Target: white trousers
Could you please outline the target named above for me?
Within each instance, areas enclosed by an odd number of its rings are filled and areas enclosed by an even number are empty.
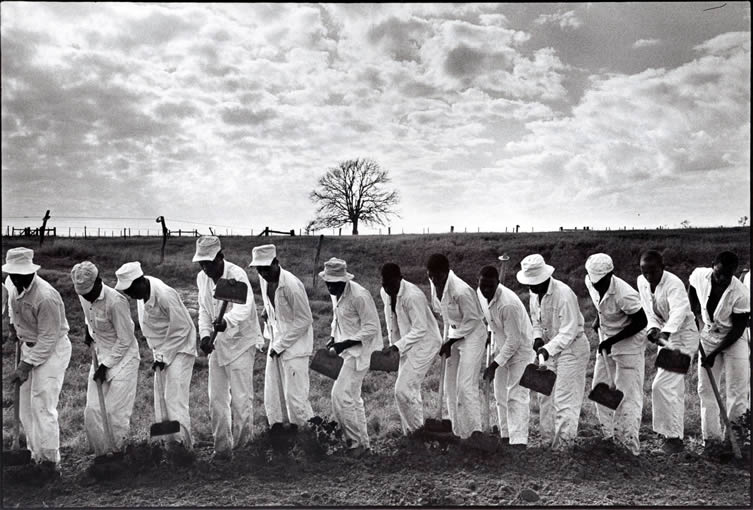
[[[37,462],[47,461],[60,462],[59,443],[59,428],[57,406],[66,370],[70,361],[71,351],[71,345],[67,336],[57,342],[55,350],[45,362],[38,366],[31,369],[28,379],[20,387],[19,415],[27,440],[27,447],[31,451],[32,459]]]
[[[686,374],[681,374],[658,368],[652,386],[652,427],[655,432],[669,438],[684,438],[685,379]],[[670,335],[667,348],[678,349],[692,357],[698,349],[699,337],[698,331],[694,329],[680,331]],[[659,347],[659,352],[666,347]]]
[[[270,426],[276,423],[282,423],[284,417],[278,387],[278,362],[282,376],[282,383],[285,405],[290,423],[294,423],[302,427],[314,414],[309,399],[309,357],[297,357],[284,360],[279,357],[273,358],[267,355],[266,360],[264,396],[264,404],[268,422]]]
[[[368,366],[362,370],[356,370],[356,358],[345,358],[338,377],[333,384],[331,394],[333,415],[344,431],[344,436],[351,444],[352,449],[358,446],[370,448],[364,405],[361,395],[362,382],[368,370]]]
[[[452,423],[454,434],[462,438],[467,438],[475,431],[481,431],[481,410],[479,386],[479,376],[485,352],[486,332],[482,335],[473,335],[453,344],[451,348],[451,355],[447,361],[444,384],[449,418]]]
[[[195,356],[185,353],[178,353],[171,364],[167,365],[163,370],[154,371],[154,406],[155,422],[174,420],[179,422],[181,429],[178,433],[165,438],[171,442],[180,442],[187,448],[192,448],[191,423],[189,409],[189,402],[190,384],[195,360]],[[164,392],[161,396],[159,392],[160,386]]]
[[[725,405],[728,418],[732,424],[750,407],[750,369],[749,346],[744,337],[740,338],[730,347],[716,356],[714,365],[711,370],[720,392],[725,395]],[[699,355],[698,364],[698,392],[701,408],[701,424],[703,439],[723,440],[724,434],[720,420],[720,410],[705,368],[701,367],[701,360]],[[707,354],[713,349],[713,345],[702,339],[704,350]],[[725,388],[720,387],[721,373],[725,372]]]
[[[578,424],[585,391],[586,369],[590,354],[590,349],[586,336],[580,336],[574,340],[572,344],[553,359],[551,357],[545,365],[558,374],[550,397],[538,393],[540,431],[544,445],[550,444],[552,448],[557,449],[568,447],[577,436]]]
[[[208,391],[210,403],[210,416],[214,440],[214,452],[224,452],[228,453],[234,448],[239,448],[245,446],[253,437],[253,366],[255,350],[252,346],[234,361],[224,366],[219,366],[216,352],[211,353],[209,357],[208,384]]]
[[[645,351],[637,354],[613,354],[606,357],[613,380],[608,380],[605,365],[605,357],[597,352],[592,388],[599,383],[605,383],[609,385],[614,382],[616,389],[621,391],[625,395],[615,411],[599,404],[595,404],[597,417],[600,423],[604,438],[614,438],[623,445],[634,455],[639,455],[640,451],[639,430],[641,421],[643,404],[643,388],[645,368]]]
[[[424,420],[421,385],[439,349],[439,345],[425,341],[425,345],[416,344],[406,353],[400,356],[398,372],[395,385],[395,399],[401,422],[402,429],[404,434],[414,431],[423,426]]]
[[[493,382],[500,436],[509,438],[510,444],[528,444],[528,439],[530,412],[530,390],[520,385],[519,383],[526,366],[533,361],[534,354],[531,349],[531,360],[510,360],[503,366],[499,366],[495,372],[495,377]]]
[[[130,433],[130,421],[134,405],[136,393],[140,360],[132,357],[113,378],[102,383],[102,390],[110,426],[116,444],[110,446],[116,451],[121,450]],[[87,398],[84,414],[84,424],[88,440],[97,457],[111,452],[107,442],[96,382],[92,378],[95,369],[91,364],[88,377]]]

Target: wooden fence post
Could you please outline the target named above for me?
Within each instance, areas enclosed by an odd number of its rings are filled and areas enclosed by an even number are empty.
[[[168,230],[166,226],[164,216],[160,216],[156,218],[155,222],[161,223],[162,229],[162,233],[163,237],[161,251],[160,261],[159,264],[161,264],[164,260],[165,247],[166,245],[168,234]]]
[[[321,234],[318,241],[316,253],[313,266],[312,279],[312,287],[315,287],[316,281],[317,271],[319,262],[319,258],[324,236],[325,235]]]
[[[42,220],[42,225],[39,231],[39,246],[41,247],[43,243],[45,234],[46,232],[46,226],[47,222],[50,218],[50,210],[47,210]]]
[[[87,228],[88,227],[84,226],[84,238],[88,237],[87,236]]]

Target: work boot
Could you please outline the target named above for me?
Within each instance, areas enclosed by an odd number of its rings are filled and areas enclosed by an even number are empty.
[[[233,456],[231,450],[226,451],[217,451],[213,452],[210,458],[210,463],[226,463],[231,461]]]
[[[348,449],[347,452],[350,457],[356,458],[360,458],[369,453],[370,449],[364,446],[360,445],[353,448]]]
[[[669,455],[680,453],[684,451],[684,443],[682,439],[678,438],[666,438],[662,445],[661,450],[664,454]]]
[[[511,451],[515,451],[520,452],[525,451],[527,448],[527,444],[517,443],[515,444],[507,444],[506,443],[505,448]]]
[[[508,437],[501,437],[500,441],[502,444],[502,445],[506,446],[510,444],[510,438]]]
[[[61,478],[61,472],[60,468],[57,463],[50,461],[43,461],[36,465],[36,469],[38,476],[38,482],[43,483],[54,481]]]

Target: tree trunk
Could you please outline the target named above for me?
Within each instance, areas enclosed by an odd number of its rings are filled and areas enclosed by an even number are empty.
[[[352,235],[358,235],[358,218],[356,218],[352,220],[352,227],[353,225],[352,231]]]

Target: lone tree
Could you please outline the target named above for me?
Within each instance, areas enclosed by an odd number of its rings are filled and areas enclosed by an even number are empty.
[[[390,180],[387,170],[382,169],[374,160],[360,158],[340,162],[337,167],[329,169],[326,174],[319,179],[317,188],[310,193],[310,199],[318,204],[314,224],[320,228],[336,228],[348,223],[352,223],[352,234],[357,236],[359,223],[384,225],[389,216],[398,215],[394,210],[399,201],[399,192],[382,189]]]

